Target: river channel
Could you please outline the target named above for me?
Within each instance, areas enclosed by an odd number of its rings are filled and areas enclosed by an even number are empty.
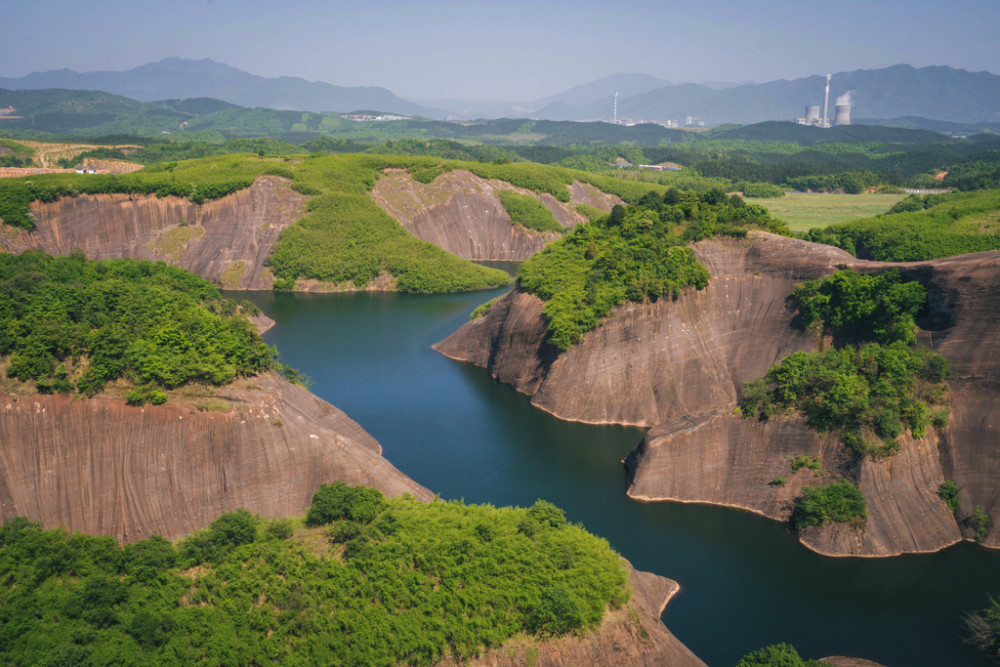
[[[453,295],[228,293],[257,304],[278,323],[264,338],[279,349],[281,359],[314,379],[313,392],[346,412],[382,444],[386,458],[406,474],[445,498],[497,505],[528,505],[541,497],[563,508],[569,518],[601,536],[637,567],[675,579],[682,586],[662,618],[677,637],[712,667],[734,665],[743,654],[782,640],[793,644],[805,658],[851,654],[895,667],[914,665],[994,665],[961,640],[961,613],[985,606],[988,594],[1000,595],[1000,553],[965,543],[936,554],[880,559],[832,558],[819,556],[802,547],[784,525],[738,510],[692,504],[638,503],[628,500],[622,459],[644,435],[641,429],[585,425],[561,421],[531,406],[527,398],[490,378],[484,370],[451,361],[430,348],[465,322],[473,308],[504,290]]]

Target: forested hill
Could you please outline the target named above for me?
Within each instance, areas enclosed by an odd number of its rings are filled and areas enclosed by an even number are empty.
[[[130,404],[166,402],[167,391],[192,383],[224,386],[240,376],[250,376],[276,367],[275,353],[263,342],[256,328],[236,303],[221,297],[215,287],[193,274],[171,266],[128,260],[90,262],[80,254],[57,259],[32,250],[19,255],[0,254],[0,359],[6,378],[32,384],[40,392],[93,396],[119,380]]]

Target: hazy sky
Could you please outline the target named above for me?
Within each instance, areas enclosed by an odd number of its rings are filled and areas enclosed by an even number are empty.
[[[1000,74],[1000,0],[835,0],[828,2],[769,0],[624,0],[603,2],[555,0],[488,2],[249,0],[0,0],[0,76],[19,76],[35,71],[66,68],[82,71],[128,69],[166,57],[209,58],[267,77],[290,75],[342,85],[385,86],[402,97],[530,100],[617,72],[643,72],[673,81],[766,81],[905,63],[916,66],[941,65]]]

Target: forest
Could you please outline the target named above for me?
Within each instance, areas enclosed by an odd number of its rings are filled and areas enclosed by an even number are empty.
[[[463,661],[518,636],[533,641],[587,631],[601,622],[607,609],[621,607],[631,596],[624,563],[606,542],[567,522],[560,508],[541,500],[527,509],[469,505],[458,501],[422,503],[407,496],[389,500],[376,490],[333,483],[319,488],[305,519],[263,519],[243,509],[222,515],[206,528],[174,544],[157,536],[122,546],[111,539],[43,529],[21,517],[0,526],[0,652],[8,665],[148,665],[208,663],[219,665],[407,664],[430,665],[445,659]]]

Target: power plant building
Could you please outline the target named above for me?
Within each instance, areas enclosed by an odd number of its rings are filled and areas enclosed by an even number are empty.
[[[796,123],[802,125],[826,128],[831,127],[828,113],[828,109],[831,75],[827,74],[822,116],[820,110],[820,105],[805,105],[805,116],[796,119]],[[851,106],[850,101],[851,93],[849,92],[837,99],[837,103],[835,107],[835,117],[832,126],[851,125]]]

